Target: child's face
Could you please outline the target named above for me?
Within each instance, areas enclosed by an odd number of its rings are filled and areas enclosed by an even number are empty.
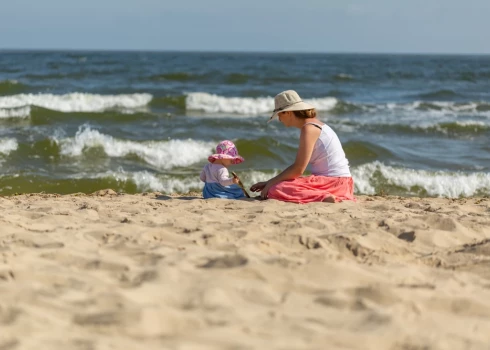
[[[233,164],[231,159],[222,159],[221,161],[223,166],[227,167],[231,166]]]

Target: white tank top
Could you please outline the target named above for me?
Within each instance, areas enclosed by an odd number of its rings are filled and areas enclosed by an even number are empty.
[[[315,144],[309,164],[312,175],[318,175],[332,177],[351,177],[348,161],[346,157],[339,139],[337,135],[330,127],[325,124],[321,125],[314,123],[306,123],[305,125],[311,124],[321,129],[320,135]]]

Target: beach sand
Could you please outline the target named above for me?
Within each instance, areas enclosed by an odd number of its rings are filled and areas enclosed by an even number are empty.
[[[295,204],[274,201],[202,199],[197,195],[167,196],[156,193],[128,195],[105,190],[93,195],[68,195],[28,194],[0,198],[0,349],[97,349],[394,349],[488,349],[490,345],[490,200],[483,198],[459,199],[359,196],[358,202]]]

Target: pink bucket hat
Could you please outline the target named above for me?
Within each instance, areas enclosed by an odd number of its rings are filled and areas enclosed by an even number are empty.
[[[239,164],[243,162],[244,158],[239,155],[236,147],[233,142],[228,140],[224,140],[219,143],[216,148],[216,153],[208,157],[208,161],[212,163],[217,159],[231,159],[233,164]]]

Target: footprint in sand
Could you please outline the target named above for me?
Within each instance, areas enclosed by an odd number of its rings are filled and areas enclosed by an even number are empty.
[[[380,306],[385,307],[390,307],[395,304],[403,302],[391,289],[385,289],[381,286],[367,286],[365,287],[361,287],[349,288],[326,293],[316,298],[314,301],[319,304],[328,307],[344,310],[358,311],[377,310]]]
[[[96,327],[114,325],[119,325],[123,323],[124,317],[124,313],[120,312],[98,312],[100,313],[82,314],[78,314],[74,316],[73,321],[75,324],[83,326],[94,326]]]
[[[436,216],[431,216],[427,217],[426,222],[432,227],[430,228],[446,231],[452,232],[456,230],[457,228],[457,223],[452,219],[447,217],[443,217],[439,215],[434,215]]]
[[[13,338],[1,339],[0,337],[0,350],[12,350],[18,347],[19,343],[19,342],[17,339]]]
[[[318,249],[322,247],[321,241],[315,237],[309,237],[305,235],[293,234],[283,234],[281,235],[276,235],[270,239],[286,247],[293,248],[297,248],[302,250],[307,249]]]
[[[337,248],[340,253],[350,253],[355,257],[359,257],[363,258],[372,255],[374,252],[374,250],[365,247],[358,242],[357,242],[355,238],[346,237],[341,235],[330,235],[326,236],[322,236],[321,238],[325,238],[330,244]]]
[[[0,325],[4,326],[9,325],[14,323],[20,314],[21,313],[19,309],[9,306],[1,305],[0,303]],[[0,349],[2,349],[1,347],[0,345]]]
[[[115,244],[124,242],[128,241],[132,238],[130,237],[124,236],[120,234],[104,231],[94,231],[85,234],[86,238],[87,238],[92,241],[94,240],[99,243],[104,244]]]
[[[129,269],[126,265],[102,260],[98,259],[89,259],[77,256],[55,252],[41,255],[41,257],[47,259],[56,261],[61,264],[65,266],[72,266],[80,268],[84,270],[94,270],[117,271],[128,271]]]
[[[44,249],[61,248],[65,247],[63,243],[51,239],[45,236],[34,234],[16,234],[5,237],[6,242],[10,245],[16,245],[31,248]]]
[[[129,272],[125,272],[119,275],[118,278],[120,286],[124,288],[135,288],[140,286],[144,283],[154,280],[158,277],[158,273],[153,270],[144,271],[135,273]]]
[[[155,266],[160,260],[164,259],[164,255],[159,254],[155,253],[149,253],[145,251],[132,251],[126,254],[127,255],[133,259],[138,265],[143,266]]]
[[[85,327],[89,327],[96,332],[104,332],[107,327],[115,326],[119,327],[124,326],[132,327],[140,320],[140,309],[132,305],[130,301],[122,295],[117,293],[103,293],[72,303],[79,311],[73,315],[72,322],[76,325]]]
[[[451,267],[459,271],[467,271],[475,274],[488,280],[490,280],[490,239],[486,239],[472,244],[465,244],[462,249],[457,250],[449,256],[453,258],[457,263],[452,265]]]
[[[404,232],[398,235],[397,237],[402,240],[404,240],[408,242],[413,242],[415,239],[416,238],[415,231],[410,231],[408,232]]]
[[[220,269],[227,268],[232,268],[246,265],[248,263],[248,259],[241,255],[228,255],[223,257],[213,258],[209,259],[206,263],[199,266],[198,267],[202,268],[211,269],[222,268]]]

